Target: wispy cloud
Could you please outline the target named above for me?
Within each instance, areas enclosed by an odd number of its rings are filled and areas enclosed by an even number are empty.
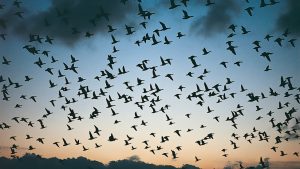
[[[7,146],[0,146],[0,150],[7,150],[8,151],[9,150],[10,152],[11,147]],[[28,150],[28,148],[24,147],[19,147],[16,149],[21,150]]]

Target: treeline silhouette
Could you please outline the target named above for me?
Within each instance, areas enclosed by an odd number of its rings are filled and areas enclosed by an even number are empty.
[[[0,157],[0,169],[42,169],[40,168],[47,169],[177,169],[176,167],[168,165],[159,165],[149,164],[142,162],[137,158],[132,158],[116,161],[112,161],[106,165],[100,162],[96,161],[92,161],[84,157],[73,158],[61,159],[55,157],[53,158],[44,158],[39,155],[26,153],[23,157],[17,158],[12,158],[14,159],[4,157]],[[199,169],[199,168],[188,164],[181,167],[183,169]]]
[[[47,169],[202,169],[192,165],[186,164],[179,168],[169,165],[160,165],[150,164],[140,161],[139,156],[133,156],[123,160],[113,161],[109,162],[107,165],[97,161],[93,161],[88,159],[84,157],[73,158],[61,159],[55,157],[51,158],[43,158],[42,156],[34,154],[26,153],[25,155],[19,158],[14,158],[0,157],[0,169],[42,169],[40,168]],[[238,162],[224,166],[224,169],[237,169],[241,167],[247,169],[254,169],[271,168],[269,161],[265,159],[265,161],[268,166],[262,167],[261,163],[256,166],[249,166],[245,167],[241,165],[243,163]]]

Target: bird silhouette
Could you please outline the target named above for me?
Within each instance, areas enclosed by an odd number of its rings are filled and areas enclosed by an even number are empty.
[[[188,15],[187,11],[183,10],[182,9],[183,15],[182,19],[188,19],[193,17],[194,16]]]
[[[10,65],[11,61],[7,60],[3,55],[3,60],[2,64],[9,65]]]
[[[250,16],[254,15],[252,13],[254,9],[254,7],[248,7],[245,9],[249,15]]]
[[[111,141],[116,141],[118,139],[114,137],[112,133],[109,137],[108,141],[113,142]]]
[[[209,6],[215,4],[214,2],[211,2],[211,0],[206,0],[206,4],[204,5]]]
[[[175,0],[170,0],[170,5],[169,9],[173,9],[179,6],[181,5],[175,4]]]
[[[203,51],[203,54],[201,55],[206,55],[210,53],[212,51],[207,51],[206,47],[205,49],[204,47],[202,51]]]

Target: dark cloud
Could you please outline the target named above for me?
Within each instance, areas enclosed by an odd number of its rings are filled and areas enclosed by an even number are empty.
[[[292,124],[292,126],[286,125],[285,124],[282,128],[283,131],[281,132],[284,133],[283,138],[293,141],[291,140],[300,140],[298,131],[300,130],[300,124],[295,123],[298,121],[296,121],[297,120],[299,121],[300,117],[295,117],[290,121]],[[296,119],[296,120],[295,121],[293,120],[295,119]]]
[[[227,28],[233,21],[233,17],[239,14],[241,9],[238,1],[230,0],[219,0],[221,1],[216,1],[215,4],[208,7],[209,8],[207,13],[205,16],[199,17],[192,23],[191,27],[191,31],[194,33],[201,35],[208,36],[212,36],[219,33],[224,32],[225,32]]]
[[[149,164],[139,161],[127,160],[111,161],[107,166],[101,163],[96,161],[91,161],[83,157],[63,159],[53,158],[44,158],[38,155],[32,154],[25,154],[24,156],[18,159],[9,159],[4,157],[0,157],[0,164],[1,164],[0,168],[19,169],[41,169],[39,168],[48,169],[57,169],[61,168],[66,169],[128,169],[180,169],[172,166],[168,166]],[[181,169],[200,169],[194,166],[188,165],[184,165]]]
[[[91,0],[87,1],[83,0],[53,0],[51,5],[47,10],[30,15],[30,11],[24,13],[24,19],[17,18],[15,17],[7,19],[11,22],[8,23],[11,27],[12,32],[18,35],[26,35],[27,38],[30,33],[44,35],[48,35],[67,43],[68,44],[72,44],[85,36],[85,32],[89,32],[94,34],[108,31],[107,25],[110,24],[114,26],[121,25],[124,27],[124,23],[133,22],[129,20],[129,16],[136,13],[137,9],[137,5],[135,1],[128,1],[125,5],[118,0]],[[7,18],[7,15],[15,12],[14,7],[12,9],[1,15],[0,18]],[[82,33],[76,34],[72,34],[72,28],[77,28],[75,29]],[[109,21],[104,17],[103,12],[107,14]]]
[[[284,129],[285,133],[283,137],[286,138],[288,138],[290,140],[300,140],[299,135],[297,132],[291,131],[293,130],[297,131],[300,130],[300,126],[299,124],[295,124],[288,130],[288,128]],[[291,133],[286,133],[286,131],[289,131]],[[297,119],[299,119],[298,117]]]
[[[277,21],[277,29],[282,32],[283,31],[286,29],[288,29],[294,34],[298,36],[300,36],[300,16],[299,12],[300,6],[300,1],[298,0],[288,0],[287,2],[286,0],[287,6],[286,11],[281,15],[279,17]]]

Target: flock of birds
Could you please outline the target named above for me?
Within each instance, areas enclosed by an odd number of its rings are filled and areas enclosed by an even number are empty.
[[[164,113],[168,125],[176,127],[176,123],[168,112],[171,105],[159,106],[163,101],[161,93],[164,89],[157,83],[148,82],[140,77],[136,77],[136,83],[131,83],[125,80],[124,87],[129,93],[113,93],[108,89],[115,88],[112,80],[129,73],[125,66],[116,67],[117,59],[113,54],[118,53],[117,44],[121,42],[113,33],[119,29],[107,24],[107,30],[111,37],[112,53],[107,56],[107,67],[101,71],[100,75],[94,77],[98,82],[103,81],[104,85],[98,90],[91,90],[89,86],[82,83],[87,79],[79,75],[80,71],[78,65],[79,60],[71,54],[69,63],[60,62],[56,57],[50,55],[50,51],[36,47],[44,43],[54,45],[55,38],[48,35],[29,34],[28,43],[23,46],[23,51],[37,57],[33,64],[39,67],[41,71],[47,72],[51,78],[49,82],[50,91],[57,92],[57,98],[53,98],[49,101],[53,107],[57,107],[59,103],[62,110],[68,113],[66,117],[67,122],[66,127],[67,131],[76,130],[72,126],[73,122],[91,119],[97,119],[101,114],[99,108],[94,107],[87,117],[78,113],[72,106],[83,99],[103,99],[107,110],[111,111],[113,117],[117,118],[119,113],[114,110],[116,99],[121,100],[126,104],[133,104],[141,111],[145,111],[145,107],[149,107],[152,113]],[[299,156],[299,152],[285,152],[279,145],[292,140],[299,140],[299,120],[296,116],[298,110],[292,105],[300,104],[300,87],[296,87],[292,82],[292,77],[280,77],[279,86],[286,92],[280,93],[270,86],[269,90],[258,93],[252,92],[241,83],[239,93],[230,89],[231,84],[238,83],[229,77],[225,78],[225,83],[209,84],[204,80],[211,73],[206,67],[198,77],[192,72],[186,72],[187,78],[196,78],[200,80],[186,97],[183,92],[189,89],[183,84],[178,87],[178,92],[173,96],[180,100],[185,100],[207,108],[207,114],[213,114],[214,110],[212,106],[206,104],[207,100],[214,100],[217,104],[234,99],[236,95],[244,95],[249,98],[248,102],[255,104],[264,99],[274,97],[291,98],[295,103],[278,101],[277,113],[271,110],[265,115],[257,116],[256,121],[269,118],[269,124],[278,134],[274,137],[266,131],[260,130],[255,127],[242,135],[233,132],[229,141],[232,150],[240,148],[239,143],[243,139],[250,144],[256,141],[275,142],[269,149],[282,156],[290,155]],[[152,138],[160,140],[161,145],[153,145],[150,140],[146,140],[141,143],[144,147],[132,145],[133,136],[127,135],[123,138],[116,136],[112,133],[107,137],[107,141],[112,142],[123,140],[125,146],[129,146],[133,150],[141,147],[155,155],[160,155],[174,159],[179,158],[180,151],[185,147],[179,145],[171,150],[164,149],[163,145],[172,139],[183,136],[194,129],[190,128],[186,131],[177,128],[169,135],[158,136],[159,133],[148,133]],[[261,44],[275,43],[281,48],[284,42],[296,48],[296,39],[290,37],[291,32],[287,29],[279,36],[268,34],[261,41],[257,40],[252,43],[255,52],[271,63],[272,52],[262,50]],[[45,113],[37,120],[19,116],[12,117],[11,121],[1,122],[0,127],[3,131],[10,129],[11,125],[17,125],[24,123],[31,127],[43,129],[51,126],[47,124],[47,118],[57,115],[49,108],[45,108]],[[24,81],[17,81],[11,77],[1,74],[0,78],[1,90],[3,101],[18,102],[17,98],[10,98],[10,91],[19,89],[26,85],[31,85],[31,80],[38,77],[25,76]],[[163,33],[171,28],[166,23],[159,21],[160,27],[150,31],[133,43],[138,46],[147,44],[156,45],[161,43],[169,45],[173,42],[167,36],[161,37]],[[143,60],[135,66],[144,73],[150,72],[153,79],[159,78],[174,81],[175,75],[171,73],[163,75],[158,71],[159,67],[171,66],[175,58],[165,58],[160,56],[160,65],[151,65],[149,60]],[[232,55],[238,55],[238,46],[234,45],[233,37],[247,34],[252,31],[244,26],[240,26],[240,33],[238,25],[232,24],[228,26],[227,49]],[[230,124],[238,132],[238,120],[247,113],[243,105],[237,104],[228,117],[213,116],[217,124],[223,122]],[[58,148],[66,146],[80,146],[84,152],[93,148],[83,145],[82,141],[78,139],[70,140],[64,138],[52,142],[53,146]],[[138,0],[138,15],[144,19],[140,24],[141,28],[148,30],[147,26],[148,22],[155,13],[143,8],[141,0]],[[86,133],[89,141],[94,141],[95,148],[100,148],[101,144],[97,143],[97,138],[101,137],[101,130],[94,124],[94,128]],[[95,27],[100,20],[105,20],[109,23],[110,14],[101,8],[100,12],[90,21]],[[139,128],[149,124],[140,113],[134,112],[132,119],[140,119],[141,123],[128,127],[138,133]],[[203,146],[209,143],[217,133],[210,132],[200,139],[193,142],[197,145]],[[12,142],[10,149],[11,157],[18,158],[18,146],[16,142],[18,137],[14,135],[9,138]],[[186,58],[193,70],[200,68],[198,57],[193,55]],[[16,0],[12,3],[16,10],[15,15],[22,20],[24,12],[20,10],[23,2]],[[181,5],[174,0],[170,0],[169,10],[173,10],[182,5],[187,7],[189,0],[181,0]],[[125,24],[125,35],[133,35],[138,28]],[[38,96],[29,96],[22,94],[19,99],[26,100],[31,100],[33,104],[38,102]],[[9,66],[15,62],[8,57],[2,56],[2,67]],[[45,144],[46,138],[39,137],[35,138],[26,133],[26,140],[34,139],[40,144]],[[272,0],[268,3],[261,0],[260,8],[278,4],[276,0]],[[182,10],[182,20],[193,18],[186,10]],[[78,76],[77,82],[68,79],[66,72]],[[142,88],[141,98],[134,98],[131,94]],[[250,6],[245,9],[250,17],[254,14],[254,7]],[[67,20],[63,13],[57,10],[57,19]],[[227,157],[229,148],[220,149],[221,156]],[[275,115],[284,111],[285,118],[283,120],[277,119]],[[72,35],[82,34],[77,28],[72,27]],[[28,151],[33,151],[38,148],[38,144],[28,146]],[[179,40],[187,35],[179,31],[176,36]],[[203,48],[202,55],[210,55],[211,50]],[[95,34],[88,31],[83,33],[85,37],[91,37]],[[51,68],[53,64],[63,65],[64,69]],[[205,6],[212,6],[216,4],[211,0],[207,0]],[[68,88],[71,83],[78,85],[78,90]],[[1,33],[2,43],[8,38],[6,33]],[[260,165],[264,168],[268,167],[261,156]],[[224,61],[219,64],[224,68],[228,68],[228,62]],[[234,65],[241,67],[244,61],[237,60]],[[4,20],[0,20],[0,24],[3,28],[8,27]],[[65,95],[71,91],[78,96],[70,97]],[[188,113],[183,116],[189,120],[194,114]],[[271,66],[267,65],[264,71],[272,71]],[[15,108],[22,109],[22,104],[16,103]],[[260,111],[265,108],[256,105],[256,111]],[[45,18],[45,30],[50,25]],[[193,156],[196,162],[200,161],[201,157]],[[56,81],[58,80],[65,83],[61,87]],[[119,124],[121,120],[115,120],[113,124]],[[121,0],[126,6],[127,0]],[[0,10],[6,7],[0,4]],[[244,168],[241,162],[239,168]],[[206,128],[204,124],[199,128]]]

